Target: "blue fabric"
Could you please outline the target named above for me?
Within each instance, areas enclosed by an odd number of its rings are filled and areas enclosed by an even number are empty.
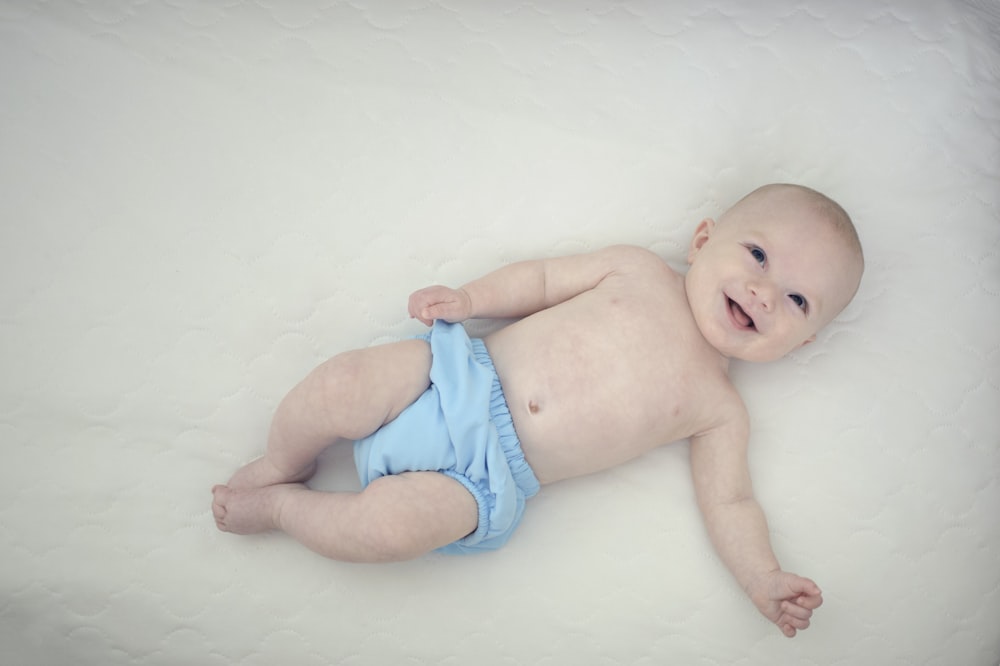
[[[475,532],[438,550],[447,553],[465,553],[499,548],[507,541],[521,520],[526,499],[538,493],[539,483],[524,457],[495,369],[483,342],[469,337],[462,325],[435,321],[430,333],[420,337],[429,341],[433,358],[428,389],[395,419],[370,436],[355,443],[354,457],[363,487],[382,476],[410,471],[439,471],[461,482],[476,499],[479,509],[479,523]]]

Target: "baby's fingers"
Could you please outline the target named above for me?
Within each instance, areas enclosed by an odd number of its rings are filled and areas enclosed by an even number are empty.
[[[414,292],[409,298],[408,309],[410,316],[419,320],[426,325],[430,326],[439,315],[436,311],[440,303],[448,299],[450,290],[441,286],[432,286]]]
[[[470,317],[471,306],[469,296],[463,289],[456,290],[444,287],[439,287],[426,293],[418,295],[416,312],[411,311],[412,315],[429,325],[436,319],[440,319],[452,323],[464,321]]]
[[[439,319],[450,322],[456,321],[459,308],[457,304],[453,301],[446,301],[431,304],[422,309],[420,317],[428,319],[432,324],[434,319]]]
[[[823,603],[823,599],[821,595],[817,594],[818,595],[801,595],[794,600],[794,603],[807,609],[814,610],[820,607]]]
[[[779,627],[786,636],[790,638],[795,636],[798,631],[808,629],[810,625],[809,620],[800,620],[796,618],[783,617],[781,621],[778,623]]]
[[[812,610],[796,605],[798,604],[786,601],[781,604],[782,613],[776,623],[781,629],[784,634],[789,637],[794,637],[797,632],[809,628]]]
[[[781,604],[781,610],[786,617],[788,617],[808,621],[814,612],[810,609],[791,602],[786,601]]]
[[[433,323],[433,317],[429,316],[427,308],[414,308],[410,310],[410,317],[418,320],[426,326],[431,326]]]

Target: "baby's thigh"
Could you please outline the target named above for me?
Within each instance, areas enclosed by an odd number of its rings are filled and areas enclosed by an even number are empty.
[[[314,407],[321,409],[333,409],[343,420],[340,435],[349,439],[360,439],[392,420],[411,404],[428,388],[431,363],[430,345],[419,338],[341,353],[330,359],[315,370],[311,379],[317,397],[322,403]]]

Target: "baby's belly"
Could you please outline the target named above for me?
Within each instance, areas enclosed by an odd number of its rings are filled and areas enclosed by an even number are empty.
[[[601,410],[580,408],[590,406],[567,404],[541,396],[524,397],[515,395],[507,397],[514,424],[526,458],[541,483],[545,484],[610,468],[636,457],[655,447],[680,437],[671,437],[672,433],[656,432],[651,427],[642,432],[631,424],[624,424],[612,414],[601,416]]]
[[[514,371],[501,376],[507,402],[526,458],[542,484],[591,473],[616,466],[663,444],[691,435],[679,405],[669,403],[673,396],[659,394],[649,385],[621,383],[576,372],[553,375],[530,365],[518,364]]]
[[[692,397],[692,378],[699,377],[691,353],[675,353],[680,345],[670,339],[672,330],[658,319],[626,310],[594,321],[590,309],[573,302],[539,313],[488,336],[485,341],[498,373],[525,456],[543,483],[603,470],[638,456],[657,446],[688,437],[695,431],[696,404],[703,401]]]

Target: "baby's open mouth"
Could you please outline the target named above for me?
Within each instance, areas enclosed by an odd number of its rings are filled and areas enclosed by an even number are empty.
[[[750,330],[756,330],[756,329],[753,319],[743,310],[741,306],[732,299],[728,299],[729,308],[735,322],[742,328]]]

